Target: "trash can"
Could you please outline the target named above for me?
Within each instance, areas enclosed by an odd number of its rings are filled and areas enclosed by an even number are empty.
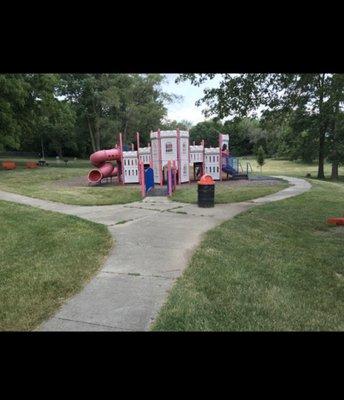
[[[200,207],[207,208],[214,207],[215,184],[215,183],[213,179],[210,175],[203,175],[198,183],[198,206]]]

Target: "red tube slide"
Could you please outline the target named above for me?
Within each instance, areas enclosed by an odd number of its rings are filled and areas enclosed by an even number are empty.
[[[115,160],[120,162],[121,156],[121,151],[117,148],[106,150],[101,150],[91,154],[90,158],[90,162],[97,168],[90,171],[88,175],[88,181],[92,183],[98,183],[104,178],[114,176],[118,174],[118,168],[113,166],[114,165],[110,162]]]

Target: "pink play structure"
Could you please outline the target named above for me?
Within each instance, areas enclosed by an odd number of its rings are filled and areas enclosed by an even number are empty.
[[[118,175],[118,168],[113,165],[110,161],[115,161],[120,162],[122,154],[121,150],[117,148],[106,150],[101,150],[94,153],[90,156],[90,162],[98,169],[94,169],[89,172],[88,177],[89,182],[94,183],[99,183],[102,179],[112,177]]]

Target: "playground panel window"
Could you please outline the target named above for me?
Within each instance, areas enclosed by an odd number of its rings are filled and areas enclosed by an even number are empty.
[[[165,146],[166,153],[170,153],[173,152],[173,144],[171,142],[167,142]]]

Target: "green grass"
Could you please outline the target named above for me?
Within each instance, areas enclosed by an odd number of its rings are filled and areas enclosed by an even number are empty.
[[[300,177],[305,177],[307,173],[310,173],[313,179],[317,176],[318,164],[314,163],[309,164],[298,161],[293,162],[288,160],[266,159],[266,163],[262,169],[262,175],[280,175]],[[260,168],[254,158],[250,158],[240,157],[241,164],[246,172],[246,162],[250,163],[253,169],[253,173],[257,175],[261,175]],[[325,162],[325,175],[330,178],[331,172],[331,164]],[[339,170],[339,174],[344,175],[344,169],[342,166]]]
[[[45,157],[45,161],[49,164],[49,168],[53,167],[60,168],[92,168],[91,164],[89,159],[75,159],[70,157],[66,157],[69,163],[65,163],[62,158],[58,163],[55,157]],[[35,158],[19,157],[0,157],[0,164],[5,161],[12,161],[16,163],[18,168],[24,168],[27,161],[33,162],[37,162],[39,159],[39,157]]]
[[[344,330],[344,228],[327,225],[326,218],[333,216],[342,216],[344,209],[344,185],[312,181],[313,187],[309,192],[297,197],[257,207],[228,221],[208,232],[192,258],[188,267],[173,288],[167,302],[160,312],[153,329],[163,331],[319,331]]]
[[[86,221],[72,216],[67,216],[12,203],[0,201],[0,220],[1,224],[0,241],[0,331],[27,331],[35,329],[39,324],[52,315],[65,300],[79,291],[101,266],[112,245],[112,240],[105,226]]]
[[[84,168],[56,168],[44,167],[32,170],[24,169],[12,170],[10,171],[0,170],[0,190],[3,190],[32,197],[64,203],[68,204],[83,205],[100,205],[123,204],[140,200],[141,198],[139,186],[119,185],[98,187],[76,186],[69,187],[55,184],[59,181],[87,175],[88,169]]]
[[[252,184],[245,186],[230,186],[225,184],[217,183],[215,185],[215,203],[220,204],[238,202],[244,201],[268,195],[279,191],[289,186],[286,182],[280,181],[282,182],[272,185],[263,185],[262,183]],[[187,203],[197,203],[197,185],[185,185],[177,188],[172,197],[172,200]]]

